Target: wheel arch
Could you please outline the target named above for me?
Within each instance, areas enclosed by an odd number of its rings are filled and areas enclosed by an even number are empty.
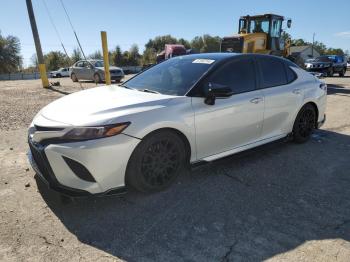
[[[165,131],[169,131],[174,133],[184,142],[186,153],[186,160],[187,158],[189,164],[190,160],[191,160],[192,148],[188,138],[183,132],[178,129],[171,127],[163,127],[154,130],[146,134],[141,140],[145,139],[147,137],[155,134],[159,132]]]
[[[304,107],[309,104],[310,105],[314,107],[316,114],[315,124],[315,128],[317,128],[317,126],[319,115],[319,110],[317,104],[313,101],[308,101],[306,102],[302,105],[298,111],[296,117],[295,115],[295,120],[298,114],[301,110]]]

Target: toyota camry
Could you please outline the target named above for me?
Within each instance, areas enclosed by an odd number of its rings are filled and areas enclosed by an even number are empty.
[[[313,130],[321,126],[325,120],[327,86],[317,78],[285,59],[272,56],[251,54],[214,53],[182,56],[169,59],[142,72],[120,85],[102,86],[74,93],[59,99],[44,107],[35,117],[29,129],[28,141],[30,146],[29,159],[36,173],[52,188],[62,193],[75,196],[80,195],[118,193],[130,187],[143,192],[153,192],[163,190],[174,182],[183,169],[194,163],[205,161],[211,161],[280,139],[288,136],[299,144],[308,140]]]

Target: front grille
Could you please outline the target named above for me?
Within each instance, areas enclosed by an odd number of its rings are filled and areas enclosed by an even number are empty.
[[[110,70],[110,73],[115,74],[119,74],[122,72],[119,70]]]
[[[46,166],[47,162],[45,154],[43,151],[43,148],[42,150],[38,149],[30,142],[29,141],[29,146],[34,160],[40,172],[48,182],[51,182],[51,178],[49,175],[49,171]]]

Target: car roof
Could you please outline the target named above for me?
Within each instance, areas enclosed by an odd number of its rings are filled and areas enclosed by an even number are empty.
[[[204,59],[221,60],[225,59],[239,55],[243,55],[239,53],[201,53],[199,54],[190,54],[185,56],[192,59]]]
[[[282,57],[264,54],[246,53],[203,53],[199,54],[193,54],[183,56],[192,59],[210,59],[218,61],[229,60],[230,58],[237,57],[241,57],[245,56],[252,57],[269,57],[275,59],[277,59],[283,61],[289,65],[292,66],[296,66],[294,63],[287,59]]]

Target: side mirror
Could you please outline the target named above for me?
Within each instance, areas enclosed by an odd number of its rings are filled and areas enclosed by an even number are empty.
[[[208,92],[204,101],[207,105],[214,105],[215,103],[216,98],[227,98],[233,95],[233,92],[231,88],[227,86],[221,85],[222,84],[209,83],[208,86]]]
[[[290,20],[289,18],[287,21],[287,27],[290,28],[291,28],[292,22],[291,18]]]

